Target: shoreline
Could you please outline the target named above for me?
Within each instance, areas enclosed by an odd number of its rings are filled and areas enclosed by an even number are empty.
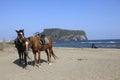
[[[80,47],[52,47],[55,48],[72,48],[85,49],[120,49],[120,47],[116,47],[106,48],[92,48]]]

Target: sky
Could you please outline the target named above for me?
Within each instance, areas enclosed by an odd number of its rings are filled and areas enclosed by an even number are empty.
[[[36,32],[41,32],[45,29],[50,28],[57,28],[73,30],[84,30],[89,40],[100,39],[120,39],[120,0],[0,0],[0,40],[7,39],[13,40],[14,39],[17,37],[15,30],[24,29],[25,35],[26,37],[31,36]]]

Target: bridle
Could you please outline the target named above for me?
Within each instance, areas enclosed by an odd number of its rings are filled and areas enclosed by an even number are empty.
[[[22,43],[24,38],[25,38],[23,33],[22,32],[18,33],[18,36],[17,36],[20,42]],[[21,36],[20,37],[20,35],[21,35]]]

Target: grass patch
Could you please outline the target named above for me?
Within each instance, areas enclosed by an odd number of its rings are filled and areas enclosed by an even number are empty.
[[[0,43],[0,51],[3,51],[4,49],[14,47],[14,44],[4,43]]]

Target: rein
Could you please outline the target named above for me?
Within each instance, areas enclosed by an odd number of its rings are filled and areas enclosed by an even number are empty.
[[[22,44],[23,42],[19,36],[18,37],[19,40]]]

